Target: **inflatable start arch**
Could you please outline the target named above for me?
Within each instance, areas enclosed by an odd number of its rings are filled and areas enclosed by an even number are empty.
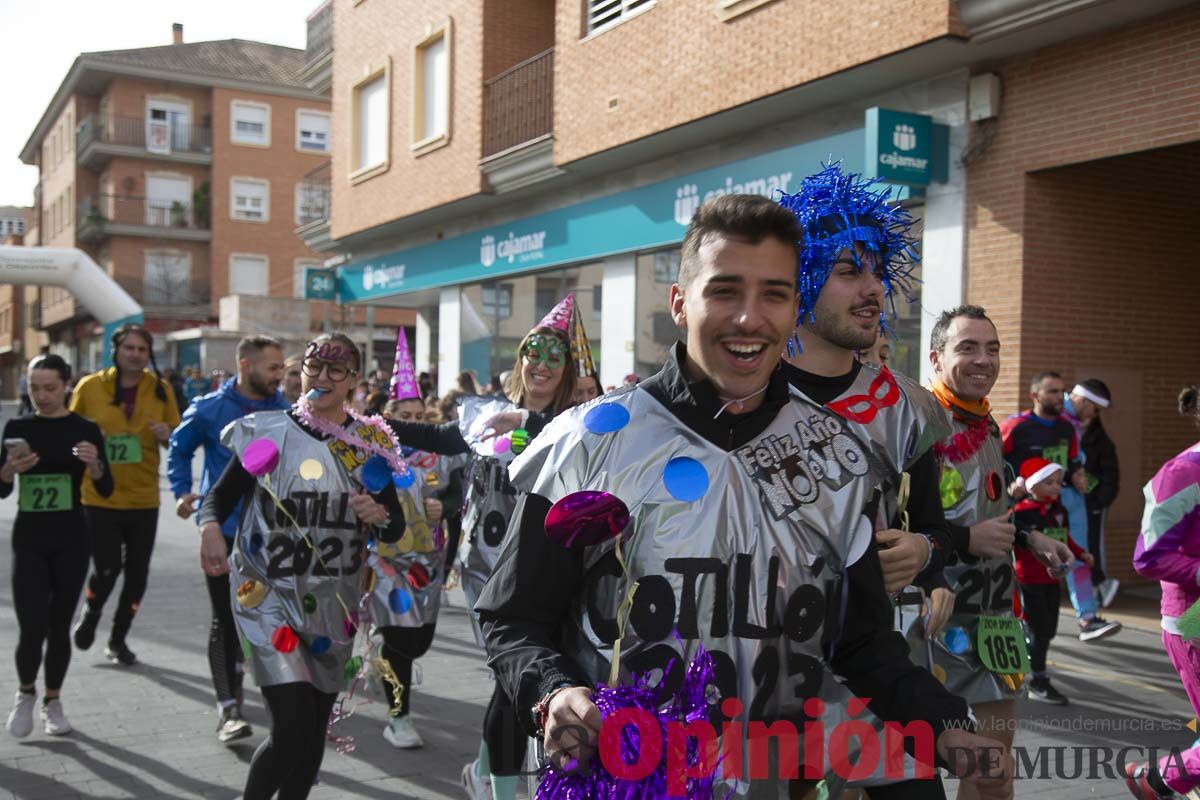
[[[105,363],[109,361],[109,343],[111,332],[125,322],[140,322],[144,320],[142,307],[83,251],[72,248],[20,247],[0,245],[0,284],[60,286],[67,289],[77,303],[83,306],[104,325]]]

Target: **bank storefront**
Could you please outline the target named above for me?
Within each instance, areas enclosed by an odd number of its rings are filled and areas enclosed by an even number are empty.
[[[703,201],[726,194],[749,193],[770,196],[798,190],[802,177],[828,160],[840,160],[849,171],[888,170],[888,161],[908,166],[925,161],[910,185],[897,185],[897,194],[919,219],[925,206],[923,190],[914,186],[946,177],[928,151],[945,148],[944,134],[925,117],[907,114],[881,122],[868,112],[866,126],[573,203],[417,246],[350,261],[337,269],[341,303],[393,304],[407,297],[421,298],[415,355],[419,371],[436,364],[441,394],[460,370],[472,370],[482,380],[512,367],[520,339],[566,292],[575,291],[605,386],[620,384],[629,372],[645,377],[657,370],[678,334],[667,309],[668,291],[678,272],[680,243],[692,214]],[[916,376],[920,335],[920,284],[913,284],[917,303],[897,303],[899,340],[891,346],[898,368]],[[879,134],[880,123],[891,127]]]

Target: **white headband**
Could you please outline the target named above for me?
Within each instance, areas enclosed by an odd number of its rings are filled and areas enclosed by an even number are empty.
[[[1064,471],[1062,466],[1052,461],[1035,472],[1027,478],[1019,479],[1020,484],[1027,489],[1041,482],[1057,471]]]
[[[1110,401],[1091,391],[1081,384],[1077,384],[1073,389],[1071,393],[1080,395],[1101,407],[1106,409],[1110,407]]]

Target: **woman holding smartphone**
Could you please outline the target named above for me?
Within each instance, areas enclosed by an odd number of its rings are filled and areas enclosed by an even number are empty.
[[[96,424],[66,409],[64,402],[71,369],[59,355],[40,355],[30,363],[27,377],[34,413],[8,421],[3,430],[3,447],[0,451],[0,498],[9,497],[17,480],[19,509],[13,527],[13,600],[20,631],[16,654],[19,688],[5,726],[14,737],[25,737],[32,731],[36,697],[35,684],[39,668],[43,666],[44,692],[41,717],[44,732],[53,736],[71,732],[59,695],[71,656],[70,626],[89,566],[90,546],[87,523],[80,501],[81,484],[86,471],[99,495],[108,496],[114,487],[104,454],[102,433]]]

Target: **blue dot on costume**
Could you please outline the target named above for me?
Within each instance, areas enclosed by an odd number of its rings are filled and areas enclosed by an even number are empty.
[[[699,499],[705,495],[709,486],[709,476],[703,465],[698,461],[692,458],[684,456],[671,459],[663,470],[663,481],[669,493],[678,500],[685,502],[691,502]]]
[[[399,489],[407,489],[412,486],[415,481],[415,476],[411,470],[404,473],[394,473],[392,476],[392,481],[395,487]]]
[[[628,410],[623,406],[617,403],[607,402],[595,406],[588,411],[584,418],[584,425],[591,432],[595,434],[602,434],[614,432],[623,428],[628,424],[630,417]]]
[[[391,479],[392,471],[386,459],[377,454],[372,456],[361,466],[361,482],[368,492],[373,494],[382,491]]]
[[[391,591],[388,596],[389,607],[397,614],[403,614],[408,612],[412,604],[412,598],[408,591],[400,588],[396,588]]]
[[[330,638],[325,636],[320,636],[313,640],[310,646],[311,652],[315,655],[319,655],[323,654],[329,650],[332,643]]]
[[[970,642],[968,634],[963,628],[957,627],[946,628],[944,635],[944,639],[947,650],[953,654],[960,655],[966,653],[970,648]]]
[[[254,533],[249,539],[246,549],[247,554],[253,556],[262,548],[264,542],[262,534],[258,533]]]

